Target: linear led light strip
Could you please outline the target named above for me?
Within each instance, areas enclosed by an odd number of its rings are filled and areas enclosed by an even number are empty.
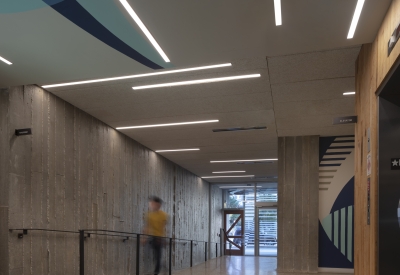
[[[161,48],[157,42],[151,34],[138,16],[133,9],[126,0],[120,0],[121,4],[122,4],[129,14],[140,28],[149,40],[153,46],[158,52],[161,55],[165,62],[170,62],[169,58],[167,56]]]
[[[120,127],[115,128],[119,130],[128,129],[147,128],[156,127],[177,126],[180,125],[201,124],[204,123],[210,123],[219,122],[219,120],[207,120],[203,121],[197,121],[187,122],[171,123],[163,124],[145,125],[136,126]]]
[[[274,0],[274,1],[275,16],[276,26],[278,26],[282,25],[282,17],[281,4],[281,0]]]
[[[357,27],[362,10],[365,2],[365,0],[358,0],[354,15],[352,21],[349,31],[347,39],[351,39],[354,37],[355,31]]]
[[[197,148],[192,148],[194,149],[181,149],[165,150],[157,150],[154,152],[176,152],[191,151],[198,151],[201,149]]]
[[[184,72],[193,71],[212,69],[216,68],[232,66],[232,64],[230,63],[225,63],[221,64],[196,67],[183,69],[171,70],[150,73],[133,75],[107,78],[90,80],[73,82],[56,84],[47,85],[41,86],[44,88],[51,88],[65,86],[79,85],[92,83],[103,82],[113,81],[120,80],[135,78],[139,78],[144,77],[160,75],[171,74]]]
[[[212,176],[202,177],[203,179],[214,178],[243,178],[254,177],[254,175],[247,175],[243,176]]]
[[[12,65],[12,63],[6,59],[0,56],[0,60],[9,65]]]
[[[210,161],[210,163],[219,163],[236,162],[246,162],[263,161],[276,161],[279,159],[255,159],[253,160],[232,160],[216,161]]]
[[[157,84],[141,86],[131,87],[135,90],[146,89],[162,87],[170,87],[175,86],[190,85],[206,83],[217,82],[227,81],[240,79],[253,78],[259,77],[262,75],[258,74],[249,74],[251,75],[247,75],[233,76],[216,78],[206,79],[194,80],[178,82],[165,83],[161,84]]]
[[[347,95],[354,95],[357,93],[355,92],[346,92],[342,94],[346,96]]]

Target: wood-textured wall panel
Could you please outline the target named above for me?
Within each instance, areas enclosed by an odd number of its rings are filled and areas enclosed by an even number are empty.
[[[279,198],[278,205],[278,234],[279,238],[278,247],[278,270],[282,272],[309,272],[314,273],[318,271],[318,196],[319,192],[318,187],[318,163],[319,141],[318,136],[307,136],[305,137],[282,137],[278,139],[278,153],[279,157],[278,172],[278,194]]]
[[[356,81],[356,113],[358,117],[358,123],[356,124],[355,137],[356,142],[355,155],[355,233],[354,248],[355,246],[355,274],[369,275],[373,275],[377,274],[377,239],[378,221],[377,217],[378,205],[378,144],[377,119],[378,115],[377,110],[377,98],[375,94],[377,87],[377,51],[376,44],[369,44],[362,47],[357,63]],[[367,132],[369,128],[371,132],[371,148],[372,172],[370,177],[371,191],[371,199],[370,206],[371,216],[370,225],[367,224],[367,167],[368,141]]]
[[[9,228],[32,227],[75,231],[79,229],[104,229],[135,232],[141,232],[144,224],[143,218],[148,206],[148,195],[159,195],[165,202],[163,208],[170,216],[168,227],[168,235],[173,237],[209,241],[210,212],[212,215],[212,240],[217,241],[216,231],[222,225],[222,213],[218,212],[222,204],[221,190],[217,190],[210,196],[210,185],[191,173],[167,160],[66,102],[36,86],[12,87],[2,94],[10,103],[6,144],[10,150],[9,185]],[[22,239],[17,239],[15,232],[9,234],[10,242],[10,274],[78,274],[78,248],[77,235],[35,232],[29,234]],[[85,267],[87,274],[134,274],[136,265],[136,240],[130,240],[124,243],[121,238],[94,236],[86,241],[86,258]],[[189,245],[174,244],[174,268],[179,269],[189,267]],[[31,127],[33,132],[32,136],[14,137],[13,129]],[[141,261],[144,273],[151,266],[150,259],[145,255],[146,249],[142,247]],[[199,262],[204,260],[204,244],[195,247]],[[209,201],[218,204],[210,211]]]
[[[374,67],[374,73],[377,77],[377,86],[379,86],[385,78],[388,73],[399,57],[400,55],[400,44],[398,42],[388,57],[388,43],[391,36],[397,26],[400,22],[400,0],[393,0],[391,5],[380,28],[377,36],[374,43],[374,47],[377,47],[377,62]]]

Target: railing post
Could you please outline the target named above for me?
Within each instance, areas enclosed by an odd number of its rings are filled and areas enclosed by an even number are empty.
[[[174,239],[170,238],[169,245],[169,275],[172,275],[172,240]]]
[[[193,267],[193,240],[191,240],[190,243],[190,267]]]
[[[84,269],[85,267],[84,260],[85,262],[84,255],[85,250],[84,247],[84,242],[85,238],[84,234],[84,230],[79,230],[79,247],[80,265],[79,263],[80,269],[80,275],[84,275],[85,271]]]
[[[139,275],[140,271],[140,240],[141,242],[140,237],[141,237],[140,234],[137,234],[137,238],[136,253],[136,275]]]
[[[205,242],[205,261],[207,261],[207,244],[209,243]]]

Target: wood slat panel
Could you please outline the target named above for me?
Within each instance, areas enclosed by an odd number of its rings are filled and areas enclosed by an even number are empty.
[[[377,68],[377,51],[376,44],[369,44],[362,47],[357,63],[356,86],[356,113],[358,117],[358,121],[355,131],[355,141],[356,145],[355,152],[355,229],[355,238],[354,242],[355,252],[355,274],[370,275],[377,275],[377,218],[378,200],[377,195],[378,181],[377,174],[378,160],[377,156],[378,152],[377,117],[377,97],[374,95],[377,87],[377,76],[376,72]],[[370,178],[371,186],[371,225],[367,225],[367,163],[366,163],[368,151],[367,133],[368,127],[371,131],[371,145],[372,167],[372,174]]]

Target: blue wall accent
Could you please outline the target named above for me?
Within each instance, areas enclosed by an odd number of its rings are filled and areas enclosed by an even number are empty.
[[[325,206],[329,206],[330,210],[329,214],[325,212],[320,214],[326,217],[320,217],[319,228],[319,267],[328,268],[337,268],[354,269],[354,176],[346,183],[341,180],[344,174],[341,175],[337,173],[345,173],[346,177],[350,175],[355,175],[352,172],[353,167],[347,166],[341,166],[345,164],[354,166],[349,158],[354,150],[354,136],[342,136],[340,137],[326,137],[320,138],[320,169],[323,174],[320,175],[321,188],[320,195],[326,198],[330,198],[338,196],[328,203],[333,203],[332,206],[324,204],[323,200],[319,202],[324,206],[323,212],[327,210]],[[333,170],[328,172],[323,172],[327,170]],[[332,169],[327,169],[327,167],[332,167]],[[332,178],[326,177],[331,175]],[[327,151],[331,149],[331,153]]]
[[[335,247],[334,243],[330,240],[322,226],[319,222],[319,267],[336,268],[347,268],[351,269],[354,268],[354,264],[347,259],[345,255],[342,254],[340,250]]]

